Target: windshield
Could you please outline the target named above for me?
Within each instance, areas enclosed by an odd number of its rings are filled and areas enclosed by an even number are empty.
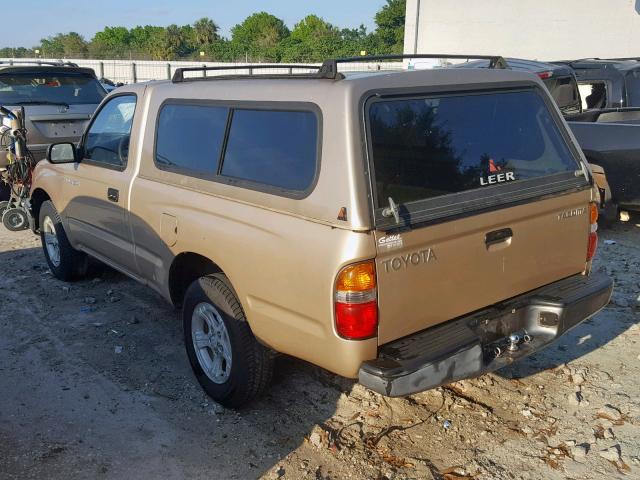
[[[88,104],[99,104],[104,97],[106,93],[97,80],[88,75],[77,72],[50,72],[37,71],[33,72],[13,72],[0,75],[0,104],[4,105],[39,104],[58,104],[65,105]]]
[[[368,116],[376,184],[376,199],[378,207],[386,206],[389,196],[397,203],[404,203],[482,188],[506,182],[516,182],[564,172],[572,172],[579,168],[541,96],[532,89],[505,93],[489,93],[377,100],[370,105]]]

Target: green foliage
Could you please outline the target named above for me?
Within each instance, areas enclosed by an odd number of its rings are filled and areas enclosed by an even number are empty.
[[[278,61],[280,57],[279,52],[280,43],[290,35],[289,30],[281,19],[265,12],[259,12],[250,16],[241,23],[231,29],[231,47],[234,52],[244,52],[245,56],[250,57],[252,61]]]
[[[41,40],[40,50],[47,56],[60,58],[67,57],[74,55],[86,55],[87,51],[87,43],[82,36],[75,32],[64,34],[60,33]]]
[[[391,53],[402,53],[403,49],[405,20],[406,4],[406,0],[387,0],[387,4],[375,15],[375,21],[377,26],[376,35],[383,49],[387,50]]]
[[[5,58],[32,58],[36,55],[34,49],[28,49],[24,47],[15,47],[17,48],[10,47],[0,48],[0,57]]]
[[[77,32],[62,33],[42,39],[40,45],[31,50],[22,47],[0,49],[0,57],[35,57],[34,49],[40,49],[40,55],[54,58],[143,59],[164,60],[187,59],[201,59],[200,52],[206,52],[203,60],[226,61],[319,62],[327,58],[359,55],[363,50],[370,54],[401,53],[403,48],[405,9],[405,0],[386,0],[386,4],[375,16],[376,30],[370,34],[362,24],[359,28],[341,29],[316,15],[309,15],[298,22],[290,32],[282,20],[266,12],[255,13],[231,29],[231,39],[220,37],[218,25],[210,18],[204,17],[189,25],[170,25],[166,27],[146,25],[128,29],[124,27],[106,27],[87,42]]]
[[[131,32],[125,27],[105,27],[105,29],[96,33],[88,47],[90,56],[97,58],[126,58],[126,54],[130,50]]]
[[[213,43],[220,38],[218,34],[219,26],[214,21],[207,17],[203,17],[195,22],[193,25],[194,45],[203,48]]]

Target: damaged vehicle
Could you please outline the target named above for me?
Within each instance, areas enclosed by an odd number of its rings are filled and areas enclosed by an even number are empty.
[[[284,64],[281,74],[260,72],[260,64],[222,76],[226,67],[183,68],[169,81],[123,86],[105,99],[88,126],[78,147],[72,142],[55,143],[35,169],[31,201],[34,229],[41,237],[44,255],[54,277],[68,282],[82,277],[92,256],[159,292],[181,311],[187,355],[199,384],[214,400],[228,407],[241,407],[267,389],[276,353],[298,357],[388,396],[404,396],[498,369],[541,349],[605,307],[612,293],[612,280],[604,273],[590,271],[597,244],[597,198],[590,169],[541,79],[531,75],[500,68],[502,57],[485,57],[496,69],[347,72],[352,62],[399,60],[419,56],[383,56],[329,60],[302,73]]]
[[[610,185],[611,199],[606,202],[609,210],[608,217],[616,217],[619,209],[621,219],[629,220],[629,211],[640,212],[640,108],[630,107],[588,111],[578,115],[567,117],[568,124],[579,143],[587,159],[594,167],[594,173],[597,169],[602,172],[602,179],[597,183],[600,189],[603,181]]]
[[[506,68],[531,73],[542,79],[569,125],[592,168],[593,177],[600,195],[599,207],[603,219],[610,223],[619,217],[628,218],[627,210],[640,210],[640,165],[636,160],[640,153],[637,128],[631,125],[640,123],[640,108],[605,108],[609,102],[597,100],[599,85],[607,85],[607,93],[602,93],[603,97],[625,99],[615,104],[619,107],[634,102],[633,90],[638,87],[640,94],[640,83],[635,84],[635,77],[640,71],[640,61],[586,61],[549,63],[519,59],[506,58]],[[488,68],[488,60],[478,60],[455,65],[454,68]],[[617,69],[610,65],[621,65]],[[572,67],[581,69],[574,72]]]
[[[575,72],[582,100],[582,110],[592,110],[627,107],[640,107],[640,58],[628,58],[606,59],[595,58],[587,59],[558,61],[553,63],[569,67]]]
[[[505,68],[523,72],[527,72],[538,76],[543,82],[563,114],[564,115],[570,115],[582,113],[581,99],[576,77],[572,69],[568,66],[516,58],[506,58]],[[453,65],[454,68],[489,68],[489,61],[485,60],[476,60]]]
[[[0,61],[0,105],[9,110],[24,108],[25,127],[27,131],[28,148],[35,161],[43,160],[49,143],[63,141],[77,142],[93,112],[107,93],[97,80],[94,70],[86,68],[81,68],[74,64],[61,62],[43,62],[11,60],[12,61]],[[0,181],[0,200],[7,200],[9,196],[9,187]],[[6,168],[8,161],[5,151],[0,151],[0,169]]]

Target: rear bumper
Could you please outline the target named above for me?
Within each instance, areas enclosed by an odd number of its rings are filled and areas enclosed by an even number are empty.
[[[601,310],[609,301],[613,288],[612,279],[603,274],[595,273],[589,276],[578,275],[559,281],[473,314],[430,328],[380,347],[377,359],[364,362],[359,371],[359,383],[381,394],[394,397],[412,394],[466,378],[475,377],[508,365],[547,346],[564,333]],[[509,340],[509,335],[518,335],[519,341]]]

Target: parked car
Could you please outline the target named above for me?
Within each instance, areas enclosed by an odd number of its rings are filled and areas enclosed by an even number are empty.
[[[579,115],[567,117],[568,123],[589,162],[593,165],[601,166],[606,176],[606,182],[611,186],[611,199],[607,203],[609,209],[608,218],[615,218],[619,208],[622,217],[629,217],[628,211],[640,211],[640,108],[636,107],[595,110],[585,112]],[[603,182],[596,177],[599,185]]]
[[[506,68],[518,71],[530,73],[536,75],[542,80],[556,102],[562,113],[566,115],[579,113],[582,111],[580,94],[578,90],[578,84],[573,70],[568,66],[529,60],[513,58],[506,58]],[[451,65],[455,68],[489,68],[489,60],[477,60]]]
[[[640,118],[638,111],[602,110],[582,110],[589,105],[593,105],[591,97],[586,104],[580,92],[580,85],[572,68],[568,65],[509,58],[505,59],[509,69],[533,73],[542,79],[571,128],[593,169],[593,176],[600,195],[599,205],[601,214],[608,223],[617,219],[619,209],[637,210],[640,197],[640,179],[636,159],[640,153],[640,144],[637,140],[638,134],[637,128],[631,128],[624,126],[613,126],[614,123],[635,123],[635,119]],[[489,62],[485,59],[455,65],[454,68],[487,68]],[[617,70],[615,76],[623,77]],[[588,127],[585,123],[592,123]],[[607,126],[601,127],[605,122]]]
[[[106,94],[96,77],[93,69],[81,68],[69,63],[41,62],[0,61],[0,104],[10,110],[24,106],[25,114],[28,146],[36,161],[43,159],[49,144],[58,141],[66,141],[77,142],[93,112]],[[0,150],[0,169],[7,166],[6,152]]]
[[[553,62],[571,67],[576,75],[583,102],[583,110],[626,107],[640,107],[640,58],[624,59],[604,59],[595,58],[587,59]]]
[[[609,276],[589,269],[597,246],[597,201],[589,168],[540,79],[510,70],[432,70],[346,74],[337,70],[362,58],[326,61],[316,74],[201,76],[202,68],[179,69],[171,81],[125,86],[104,99],[77,148],[73,142],[56,143],[35,170],[30,208],[48,266],[56,278],[68,281],[84,276],[91,256],[153,288],[174,305],[181,307],[187,353],[198,381],[209,395],[225,406],[238,407],[258,395],[269,383],[276,351],[301,358],[388,396],[406,395],[503,367],[544,347],[607,305],[613,288]]]
[[[106,92],[110,93],[111,92],[117,88],[125,84],[120,82],[115,82],[107,78],[104,78],[104,77],[99,79],[99,81]]]

